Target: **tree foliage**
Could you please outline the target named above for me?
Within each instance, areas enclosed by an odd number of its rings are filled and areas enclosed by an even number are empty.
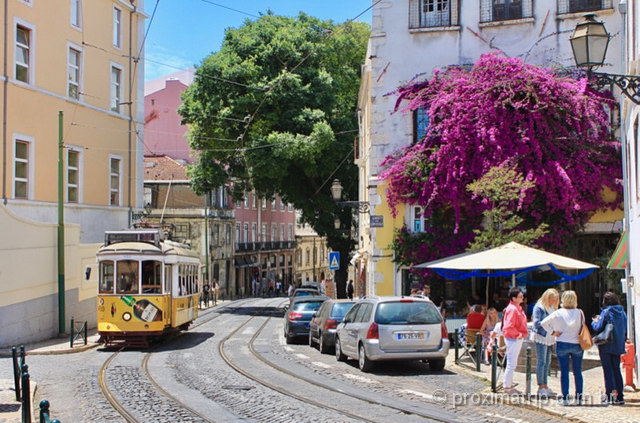
[[[492,167],[486,174],[479,179],[467,185],[467,190],[472,193],[474,199],[479,198],[488,203],[488,208],[483,211],[483,224],[481,229],[474,229],[475,238],[468,247],[468,251],[479,251],[484,249],[497,247],[512,241],[531,246],[540,238],[546,234],[548,225],[544,222],[534,228],[522,229],[524,218],[518,214],[520,201],[524,199],[527,191],[535,187],[534,182],[527,180],[510,166]]]
[[[425,139],[385,159],[383,177],[388,183],[387,199],[392,208],[401,203],[420,205],[431,224],[425,230],[438,233],[437,249],[425,247],[422,261],[462,252],[475,237],[474,231],[481,228],[484,211],[490,208],[487,198],[478,200],[466,188],[468,184],[482,177],[492,168],[507,164],[535,185],[524,192],[517,204],[518,216],[522,218],[521,229],[533,229],[544,223],[548,225],[549,232],[536,244],[557,250],[600,209],[621,207],[621,169],[619,157],[619,143],[613,139],[609,113],[614,104],[610,95],[592,90],[587,80],[562,77],[549,70],[526,64],[515,58],[509,58],[494,53],[483,55],[470,71],[456,66],[436,72],[430,80],[412,82],[399,89],[396,110],[405,101],[404,111],[426,108],[430,121]],[[618,195],[613,203],[605,203],[602,193],[605,186]]]
[[[334,228],[334,218],[337,214],[347,225],[351,224],[351,212],[337,208],[330,196],[331,179],[339,178],[345,188],[344,199],[357,199],[357,171],[352,159],[353,141],[357,127],[356,107],[360,78],[360,66],[365,54],[369,31],[367,24],[353,22],[342,24],[317,19],[302,13],[293,18],[273,15],[269,13],[236,29],[227,29],[220,51],[205,58],[196,73],[194,84],[185,92],[180,112],[190,128],[189,138],[192,149],[198,152],[197,160],[190,173],[195,189],[202,192],[230,180],[234,181],[234,195],[237,199],[244,190],[255,189],[261,196],[270,197],[276,194],[302,212],[302,220],[310,225],[321,235],[327,236],[330,248],[348,253],[352,242]]]

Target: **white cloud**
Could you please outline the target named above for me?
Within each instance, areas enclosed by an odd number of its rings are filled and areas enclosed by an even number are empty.
[[[181,56],[175,52],[161,46],[147,46],[145,53],[145,81],[151,80],[173,73],[177,70],[185,69],[194,66],[194,61]]]

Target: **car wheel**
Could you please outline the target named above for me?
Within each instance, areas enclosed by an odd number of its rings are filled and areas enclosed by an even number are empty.
[[[367,358],[366,353],[364,346],[364,345],[360,344],[359,348],[358,363],[360,370],[364,372],[368,372],[372,369],[373,365],[373,362],[372,362]]]
[[[309,332],[308,343],[311,348],[315,348],[315,341],[314,343],[311,331]]]
[[[441,371],[444,369],[445,365],[445,359],[430,359],[429,362],[429,366],[431,371]]]
[[[293,344],[293,337],[289,334],[287,334],[289,333],[285,334],[286,342],[287,345]]]
[[[325,354],[329,352],[329,349],[324,340],[324,335],[321,333],[319,333],[319,347],[320,353]]]
[[[345,362],[347,360],[347,356],[343,354],[341,348],[340,341],[338,337],[336,337],[335,344],[335,354],[337,361],[341,362]]]

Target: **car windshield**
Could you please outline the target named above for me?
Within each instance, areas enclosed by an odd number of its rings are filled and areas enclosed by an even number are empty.
[[[442,319],[436,307],[427,302],[398,302],[379,303],[376,313],[375,319],[376,323],[390,325],[415,324],[433,324],[440,323]]]
[[[316,311],[319,309],[323,302],[321,301],[314,302],[316,301],[312,302],[299,302],[294,304],[293,307],[293,311]]]
[[[331,317],[340,318],[340,319],[344,317],[349,310],[353,307],[354,303],[336,303],[333,307],[332,311],[331,312]]]
[[[317,295],[317,292],[309,291],[296,291],[295,296],[306,296]]]

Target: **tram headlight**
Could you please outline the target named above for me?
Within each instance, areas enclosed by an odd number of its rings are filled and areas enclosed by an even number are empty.
[[[127,312],[123,313],[122,317],[124,321],[130,321],[132,317],[131,313]]]

